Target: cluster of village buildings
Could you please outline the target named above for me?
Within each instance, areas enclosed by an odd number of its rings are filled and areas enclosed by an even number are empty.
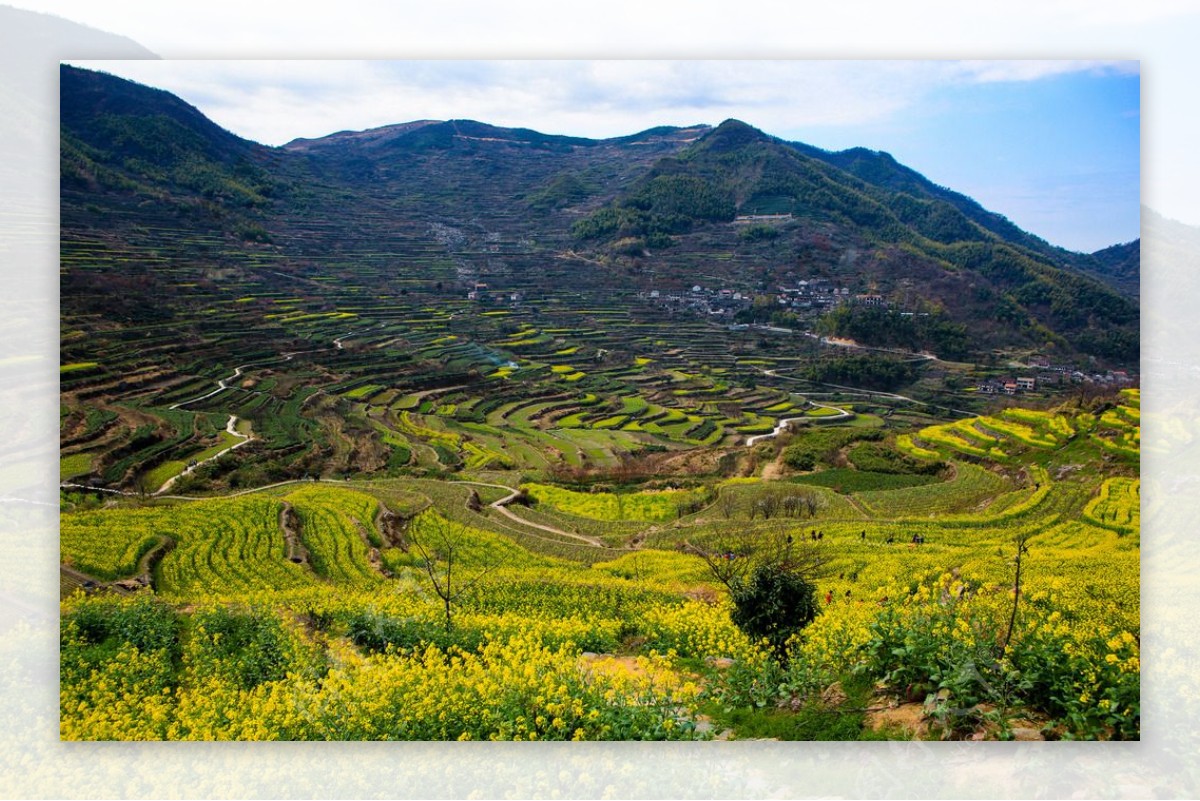
[[[517,291],[491,290],[488,283],[475,281],[467,292],[467,299],[473,301],[483,300],[498,303],[508,302],[513,303],[518,303],[524,299],[522,293]]]
[[[1028,367],[1037,372],[1033,375],[990,379],[982,382],[976,388],[980,393],[1013,395],[1023,392],[1054,386],[1085,383],[1101,384],[1120,388],[1132,386],[1137,383],[1137,378],[1122,370],[1112,370],[1101,372],[1087,372],[1065,365],[1054,365],[1045,356],[1036,356],[1029,360]]]
[[[821,311],[845,303],[877,307],[886,307],[887,303],[880,294],[852,294],[848,287],[838,286],[830,279],[799,280],[794,286],[779,286],[773,294],[776,302],[782,308],[795,311],[810,310]],[[765,293],[754,294],[726,288],[714,289],[695,285],[689,290],[651,290],[639,293],[639,297],[662,306],[686,309],[713,316],[731,316],[751,305],[756,297]]]

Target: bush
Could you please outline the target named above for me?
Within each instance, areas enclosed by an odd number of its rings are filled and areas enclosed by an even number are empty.
[[[732,598],[735,607],[731,616],[734,623],[749,637],[756,640],[766,639],[782,663],[786,663],[786,644],[790,637],[802,629],[815,618],[818,610],[814,586],[802,577],[779,565],[769,564],[757,567],[746,582],[737,584],[733,589]]]
[[[744,241],[751,242],[774,239],[780,235],[779,229],[773,226],[762,224],[753,224],[742,228],[739,232],[739,238]]]
[[[368,651],[383,652],[391,648],[409,652],[422,650],[431,645],[444,649],[456,647],[466,651],[476,651],[484,644],[483,632],[472,629],[454,629],[448,633],[440,623],[423,620],[393,618],[369,612],[359,612],[348,620],[348,636],[355,645]]]
[[[220,607],[199,611],[194,614],[191,645],[192,669],[200,675],[217,675],[243,689],[249,690],[265,682],[283,680],[290,670],[295,670],[296,653],[288,635],[281,626],[278,619],[267,613],[243,613]]]
[[[176,616],[170,607],[150,594],[139,594],[131,600],[110,596],[87,597],[79,600],[71,611],[63,615],[64,638],[71,622],[76,636],[84,643],[100,644],[111,638],[119,643],[129,643],[141,651],[172,649],[177,645]]]

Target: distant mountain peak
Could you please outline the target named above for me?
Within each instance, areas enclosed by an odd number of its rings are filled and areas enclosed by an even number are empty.
[[[767,143],[780,141],[743,121],[731,118],[724,121],[701,138],[699,145],[712,152],[726,152],[760,142]]]
[[[902,308],[943,307],[954,326],[967,326],[977,347],[1040,347],[1045,343],[1121,364],[1137,361],[1139,249],[1136,242],[1091,254],[1071,253],[1049,245],[964,195],[937,185],[884,152],[860,148],[831,152],[774,137],[739,119],[689,127],[657,126],[629,136],[591,139],[465,120],[421,120],[295,141],[270,149],[233,136],[175,96],[98,73],[63,68],[60,84],[62,207],[77,220],[96,220],[92,207],[119,209],[152,196],[171,225],[191,226],[198,211],[232,241],[309,244],[300,220],[318,216],[323,247],[374,249],[405,224],[413,241],[425,241],[432,221],[442,226],[431,247],[480,254],[471,268],[537,281],[550,247],[569,250],[599,265],[596,280],[625,282],[629,276],[673,274],[691,279],[700,268],[724,284],[768,290],[781,281],[815,275],[884,297]],[[376,220],[359,233],[325,232],[328,216]],[[970,349],[957,339],[949,348]]]
[[[283,145],[284,149],[300,152],[306,152],[319,148],[353,143],[368,144],[389,140],[426,126],[443,123],[445,121],[427,119],[393,124],[362,130],[344,130],[320,137],[312,138],[297,138]]]
[[[343,131],[315,139],[297,139],[286,144],[283,148],[296,152],[316,153],[351,148],[370,149],[380,147],[417,150],[447,150],[462,144],[512,146],[543,149],[567,149],[578,146],[588,147],[597,144],[598,140],[579,137],[546,134],[526,128],[508,128],[468,119],[421,120],[378,127],[361,131]]]
[[[631,135],[611,138],[603,141],[619,144],[629,144],[636,145],[669,142],[678,142],[687,143],[696,141],[713,130],[713,126],[706,124],[697,124],[683,127],[662,125],[650,128]]]

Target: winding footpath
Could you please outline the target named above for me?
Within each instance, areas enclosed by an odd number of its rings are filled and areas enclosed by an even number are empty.
[[[870,397],[881,397],[942,410],[970,417],[976,416],[975,412],[966,411],[938,405],[899,394],[881,391],[861,389],[861,388],[807,380],[779,374],[776,370],[757,368],[765,375],[778,379],[822,386],[849,393]],[[909,354],[912,356],[927,359],[937,359],[927,354]]]
[[[219,379],[217,388],[203,395],[176,403],[168,407],[170,410],[176,410],[196,402],[201,401],[214,396],[230,388],[229,382],[235,381],[242,375],[245,368],[250,366],[254,363],[248,363],[248,364],[235,367],[234,373],[227,378]]]
[[[224,378],[218,379],[216,388],[204,394],[172,404],[167,409],[177,410],[189,405],[208,399],[232,387],[234,382],[242,376],[247,368],[268,364],[291,361],[297,355],[328,351],[332,348],[318,348],[313,350],[285,352],[280,354],[279,358],[252,362],[237,366],[232,374]],[[238,416],[231,414],[224,429],[227,433],[242,440],[208,458],[190,465],[180,473],[169,479],[151,495],[153,496],[192,500],[198,499],[191,496],[174,496],[165,494],[178,479],[189,474],[201,466],[217,459],[229,452],[245,445],[256,439],[252,434],[243,434],[236,429]],[[60,482],[59,487],[82,489],[126,496],[139,496],[143,493],[118,490],[69,482]],[[348,332],[332,339],[333,349],[342,350],[344,341],[355,335],[370,330],[371,326],[366,328]],[[383,327],[387,323],[380,323],[378,327]],[[243,493],[231,493],[229,497]]]
[[[502,485],[471,481],[458,481],[453,483],[479,486],[505,490],[509,492],[507,496],[492,502],[489,506],[520,526],[538,529],[543,531],[577,540],[594,547],[610,549],[611,548],[596,538],[529,521],[518,516],[506,507],[520,495],[520,490]]]
[[[616,550],[596,538],[533,522],[520,517],[506,508],[511,503],[519,496],[520,490],[503,485],[463,480],[448,483],[470,485],[505,490],[510,494],[489,504],[490,507],[521,527],[536,529],[560,536],[576,540],[593,547]],[[210,496],[168,495],[163,494],[169,487],[165,486],[153,495],[168,499],[193,501],[210,500],[217,498],[231,498],[294,484],[309,484],[317,482],[346,486],[346,480],[324,478],[293,479],[220,495]],[[60,487],[102,492],[129,497],[138,497],[142,493],[95,487],[76,483],[62,482]],[[244,444],[245,440],[222,453]]]
[[[268,359],[248,363],[235,367],[234,373],[227,378],[219,379],[217,388],[205,394],[173,404],[167,408],[174,410],[212,397],[230,388],[232,383],[243,375],[244,371],[249,367],[291,361],[296,355],[324,352],[331,348],[317,348],[311,350],[280,353],[279,359]],[[370,330],[372,326],[356,331],[350,331],[331,340],[334,350],[344,350],[343,342],[352,337]],[[374,327],[384,327],[384,323]]]
[[[213,461],[230,452],[249,443],[255,439],[252,435],[242,433],[236,430],[237,416],[230,414],[225,430],[229,434],[242,440],[218,452],[209,458],[189,464],[182,472],[167,480],[153,495],[160,496],[167,492],[178,479],[185,477],[203,465]]]
[[[791,423],[814,418],[806,417],[794,417],[779,420],[772,432],[748,437],[745,443],[747,447],[755,445],[759,441],[776,437],[788,429]],[[853,417],[853,413],[841,408],[810,402],[813,407],[828,409],[837,413],[821,417],[822,421]],[[763,371],[769,373],[772,371]]]

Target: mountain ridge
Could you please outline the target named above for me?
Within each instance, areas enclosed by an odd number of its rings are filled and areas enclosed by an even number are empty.
[[[1104,257],[1057,249],[953,190],[938,186],[885,153],[859,148],[833,153],[773,136],[737,119],[715,125],[657,126],[629,136],[592,139],[495,126],[472,120],[419,120],[267,147],[241,138],[213,124],[191,105],[161,90],[63,66],[63,203],[70,220],[98,197],[149,195],[180,209],[204,207],[215,225],[242,238],[289,248],[316,221],[337,214],[373,219],[386,208],[417,226],[450,226],[463,232],[447,253],[463,275],[485,274],[502,263],[481,255],[482,242],[509,239],[542,244],[502,261],[504,271],[525,273],[564,253],[580,253],[602,267],[589,281],[625,281],[649,288],[654,280],[688,285],[699,263],[728,283],[761,292],[801,274],[828,275],[897,304],[916,295],[958,325],[976,328],[980,347],[1032,346],[1047,342],[1107,359],[1136,359],[1136,296],[1120,295],[1102,282]],[[382,221],[345,234],[367,247],[371,236],[390,236]],[[775,227],[749,226],[737,221],[758,214],[777,215]],[[1137,258],[1132,246],[1120,252],[1125,284]],[[335,237],[319,244],[321,251],[340,248]],[[700,254],[728,252],[723,264]]]

